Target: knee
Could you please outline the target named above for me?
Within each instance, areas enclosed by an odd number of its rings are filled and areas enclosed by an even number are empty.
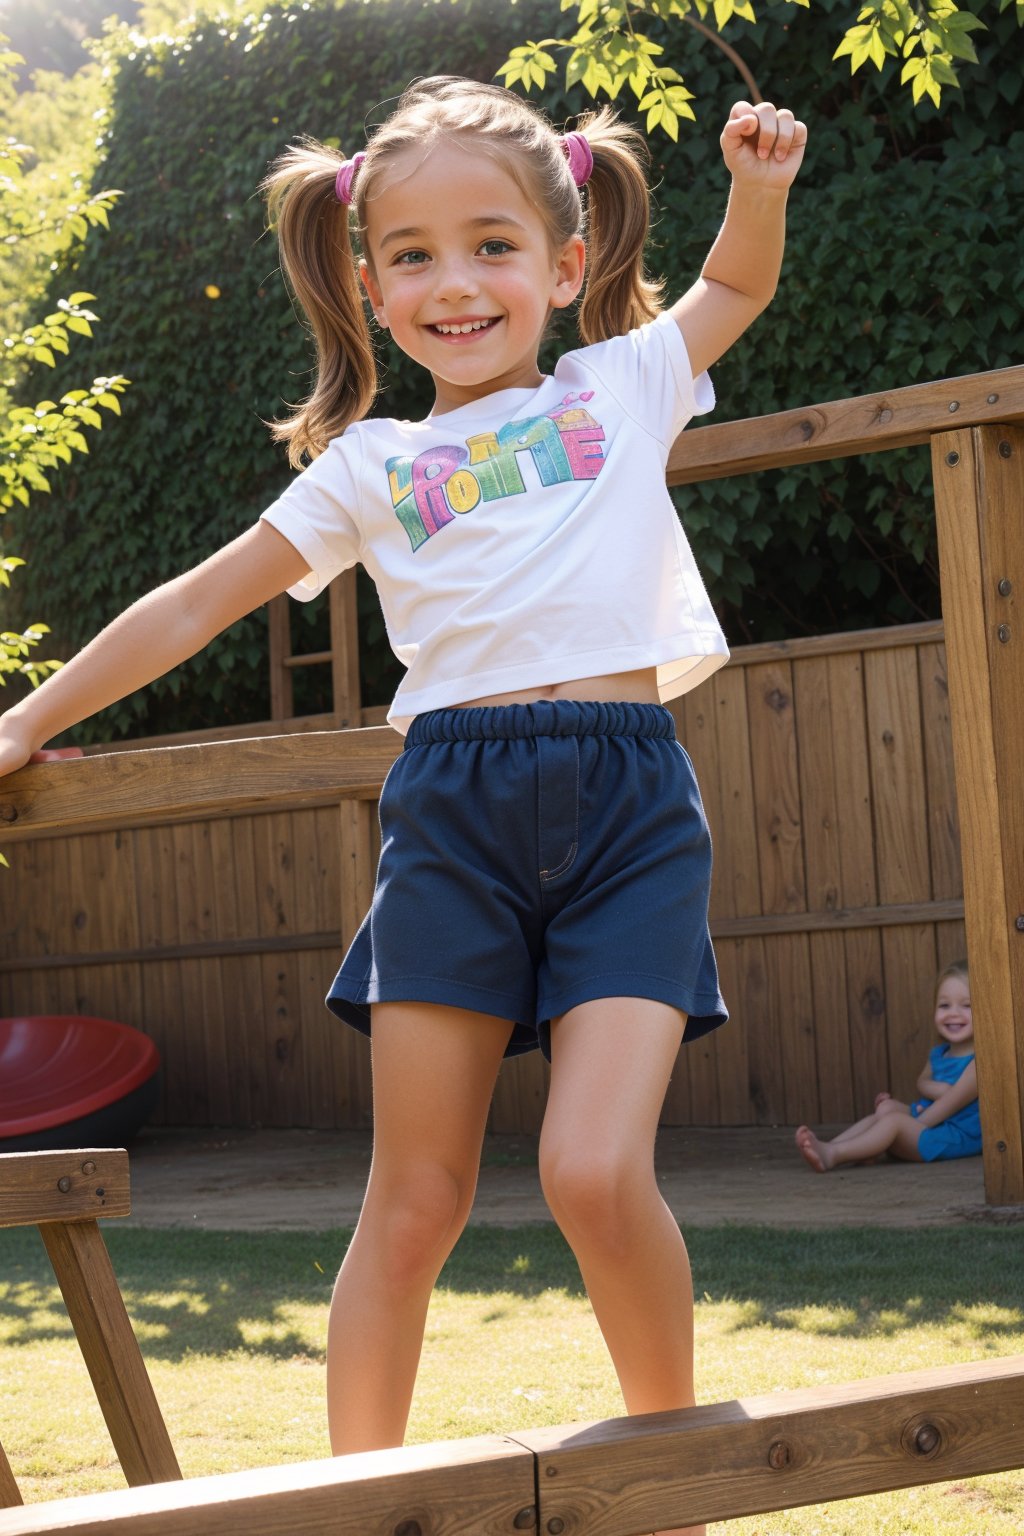
[[[591,1151],[584,1155],[565,1149],[542,1157],[540,1171],[543,1192],[553,1216],[572,1245],[582,1242],[612,1255],[632,1246],[635,1223],[650,1214],[644,1193],[657,1193],[653,1178],[645,1182],[633,1165],[611,1155],[601,1155]]]
[[[433,1281],[465,1225],[475,1189],[443,1166],[425,1164],[405,1173],[400,1179],[386,1181],[368,1198],[361,1224],[367,1222],[380,1258],[379,1275],[388,1287],[399,1291],[420,1285],[427,1279]]]

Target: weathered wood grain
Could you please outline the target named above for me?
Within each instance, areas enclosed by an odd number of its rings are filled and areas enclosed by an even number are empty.
[[[1024,1455],[1020,1427],[1024,1414],[1024,1356],[745,1399],[684,1412],[533,1431],[515,1437],[538,1456],[540,1530],[558,1520],[564,1536],[620,1536],[859,1496],[867,1493],[988,1473],[1020,1465]]]
[[[148,820],[188,820],[191,813],[264,805],[279,808],[320,795],[367,797],[376,794],[401,746],[401,738],[387,726],[339,732],[326,732],[147,750],[29,765],[0,782],[0,832],[6,845],[52,827],[97,828]]]
[[[7,1153],[0,1155],[0,1228],[43,1223],[93,1221],[100,1217],[126,1216],[131,1211],[128,1154],[122,1149],[78,1149],[65,1151]]]
[[[95,1221],[80,1223],[45,1223],[39,1228],[120,1463],[129,1485],[167,1482],[182,1476],[131,1325],[103,1238]]]
[[[73,1531],[79,1536],[300,1536],[459,1536],[516,1536],[516,1532],[535,1530],[534,1454],[506,1438],[490,1437],[375,1452],[191,1480],[156,1487],[49,1502],[0,1513],[0,1536],[24,1536]]]
[[[1024,428],[985,428],[947,433],[934,441],[933,461],[954,754],[963,846],[963,870],[972,1001],[979,1026],[976,1038],[986,1195],[992,1204],[1024,1204],[1024,732],[1021,687],[1024,634],[1020,603],[1024,588]]]
[[[887,392],[809,406],[776,414],[687,430],[675,442],[668,461],[668,485],[692,483],[774,468],[928,443],[934,434],[943,434],[952,424],[966,428],[980,423],[1024,422],[1024,367],[1016,367],[913,386]]]
[[[1016,1357],[737,1400],[679,1412],[560,1426],[520,1434],[405,1448],[52,1502],[0,1512],[0,1535],[159,1536],[330,1536],[512,1536],[519,1530],[563,1536],[635,1536],[652,1530],[863,1496],[867,1493],[992,1473],[1020,1466],[1024,1452],[1019,1429],[1024,1413],[1024,1357]]]

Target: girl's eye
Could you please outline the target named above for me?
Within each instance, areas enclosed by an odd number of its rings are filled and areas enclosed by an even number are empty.
[[[500,256],[509,252],[512,248],[507,241],[497,238],[484,241],[480,248],[482,254],[486,256]]]
[[[426,253],[422,251],[414,250],[400,253],[394,260],[394,264],[399,265],[406,265],[413,266],[423,264],[428,259]]]

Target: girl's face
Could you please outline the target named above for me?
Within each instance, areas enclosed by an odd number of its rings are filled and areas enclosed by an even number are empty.
[[[973,1041],[973,1022],[969,986],[962,977],[953,975],[944,978],[937,992],[935,1011],[935,1024],[938,1034],[953,1046],[964,1046]]]
[[[381,188],[366,202],[367,258],[361,264],[361,276],[379,324],[389,329],[400,349],[430,371],[436,388],[435,414],[450,411],[503,388],[536,386],[541,378],[537,362],[538,346],[551,310],[568,306],[580,291],[584,269],[584,243],[574,237],[561,250],[553,251],[541,216],[509,173],[494,159],[453,142],[434,146],[425,156],[413,149],[391,162],[380,178]]]

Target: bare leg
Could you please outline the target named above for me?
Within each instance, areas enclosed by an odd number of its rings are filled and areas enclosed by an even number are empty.
[[[580,1005],[552,1024],[552,1081],[540,1144],[541,1179],[548,1204],[574,1252],[619,1379],[628,1413],[638,1414],[693,1406],[693,1301],[689,1262],[679,1228],[658,1190],[653,1162],[655,1132],[685,1023],[685,1015],[665,1005],[641,999],[611,998]],[[703,1525],[667,1531],[661,1536],[703,1536]]]
[[[368,1186],[358,1225],[335,1285],[329,1321],[327,1355],[328,1420],[333,1454],[399,1446],[404,1436],[422,1344],[427,1307],[436,1277],[464,1227],[475,1193],[482,1140],[495,1079],[511,1029],[506,1021],[464,1010],[407,1003],[375,1005],[372,1023],[374,1151]]]
[[[889,1113],[871,1117],[854,1128],[858,1134],[851,1136],[847,1133],[830,1141],[822,1141],[805,1126],[801,1126],[796,1133],[797,1146],[811,1167],[822,1173],[844,1164],[867,1161],[885,1152],[904,1160],[921,1161],[918,1143],[923,1128],[918,1121],[907,1115]]]
[[[909,1115],[909,1106],[890,1097],[882,1100],[877,1104],[874,1113],[864,1117],[839,1133],[832,1139],[832,1143],[851,1140],[859,1136],[864,1130],[873,1125],[879,1117],[895,1114]]]

